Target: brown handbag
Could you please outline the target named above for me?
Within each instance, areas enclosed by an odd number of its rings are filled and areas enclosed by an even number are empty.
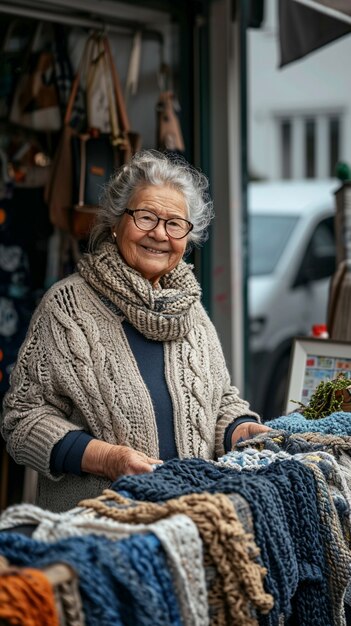
[[[79,76],[77,75],[74,80],[67,108],[63,127],[53,161],[51,176],[45,189],[45,200],[48,205],[49,209],[50,220],[55,227],[70,232],[72,199],[72,176],[73,166],[71,142],[72,138],[76,133],[70,124],[71,116],[75,97],[78,89],[79,81]]]
[[[53,164],[53,173],[47,189],[46,196],[50,211],[50,219],[55,226],[70,232],[78,239],[86,238],[91,230],[98,208],[98,201],[91,202],[91,187],[95,185],[101,187],[113,171],[128,161],[140,147],[140,135],[131,131],[117,72],[113,60],[108,40],[105,35],[93,34],[87,41],[79,68],[73,83],[65,117],[64,126]],[[97,129],[90,129],[85,133],[77,133],[70,125],[73,107],[84,66],[91,49],[91,40],[98,46],[99,53],[104,55],[110,107],[111,123],[111,133],[102,133]],[[105,163],[111,163],[109,156],[113,152],[113,162],[111,171],[107,171]],[[105,145],[106,153],[102,164],[98,157],[104,156],[102,150]]]
[[[62,124],[55,74],[55,60],[51,50],[42,49],[35,52],[36,40],[40,38],[43,25],[40,21],[31,45],[32,50],[27,60],[27,66],[24,72],[20,77],[15,89],[10,114],[10,121],[15,124],[38,131],[59,131]]]
[[[79,159],[75,159],[75,165],[79,160],[79,172],[76,177],[78,201],[74,204],[71,225],[71,232],[78,239],[86,239],[94,223],[99,203],[98,197],[103,185],[107,183],[114,171],[129,161],[133,154],[140,149],[140,135],[131,131],[118,75],[114,64],[108,39],[104,36],[98,39],[98,56],[103,55],[103,68],[105,72],[107,96],[109,103],[111,133],[101,133],[93,129],[89,134],[81,134],[72,140],[75,145],[79,144]]]

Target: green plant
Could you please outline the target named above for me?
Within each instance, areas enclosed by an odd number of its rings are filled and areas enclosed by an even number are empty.
[[[336,392],[350,386],[350,379],[346,378],[344,373],[340,373],[335,380],[323,382],[325,381],[320,382],[310,399],[309,403],[306,405],[300,402],[296,402],[299,404],[299,411],[303,414],[306,419],[314,420],[326,417],[332,413],[340,410],[343,402],[342,394],[336,394]]]

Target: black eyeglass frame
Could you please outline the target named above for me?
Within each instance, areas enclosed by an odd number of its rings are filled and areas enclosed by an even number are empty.
[[[192,223],[187,220],[183,218],[171,218],[167,219],[157,216],[152,210],[146,209],[132,209],[126,208],[124,212],[131,216],[135,224],[138,229],[144,232],[150,232],[155,229],[158,225],[160,221],[165,221],[165,229],[168,236],[174,239],[180,240],[187,236],[191,232],[194,227]],[[167,222],[175,219],[182,220],[189,226],[189,230],[185,234],[180,237],[175,237],[169,234],[167,228]],[[153,215],[154,215],[157,221],[153,227],[149,229],[144,229],[139,226],[136,222],[135,216],[134,214],[140,211],[147,211]]]

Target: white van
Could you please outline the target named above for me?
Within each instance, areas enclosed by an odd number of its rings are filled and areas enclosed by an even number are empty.
[[[282,413],[285,396],[291,345],[294,336],[310,334],[312,325],[326,323],[329,282],[335,268],[335,251],[334,228],[335,201],[334,192],[340,185],[339,180],[305,180],[250,183],[248,191],[249,221],[249,265],[250,369],[250,397],[252,408],[258,411],[266,420]]]

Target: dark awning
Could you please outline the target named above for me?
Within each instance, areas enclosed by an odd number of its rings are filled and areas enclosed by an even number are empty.
[[[350,0],[294,0],[298,2],[303,5],[318,11],[324,14],[335,18],[350,24],[351,26],[351,4]]]
[[[282,67],[305,56],[327,44],[351,32],[351,0],[279,0],[279,25],[280,57],[280,66]]]

